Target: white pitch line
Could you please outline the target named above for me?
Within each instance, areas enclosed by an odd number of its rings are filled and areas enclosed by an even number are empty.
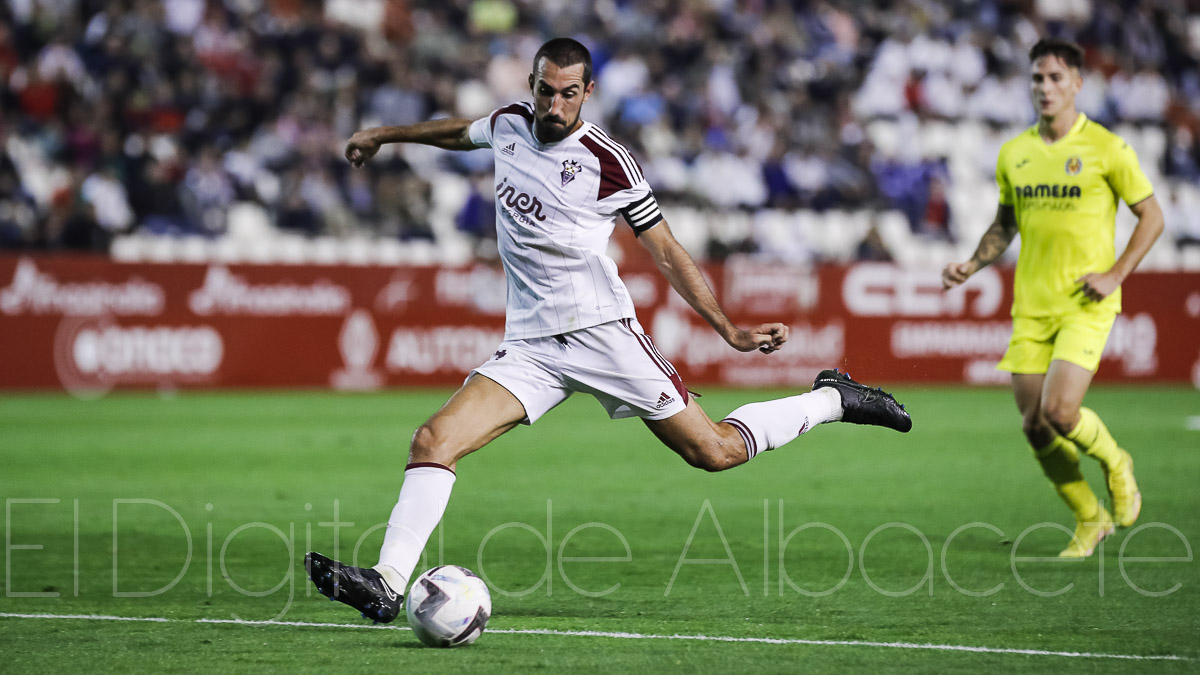
[[[248,625],[283,626],[337,628],[354,628],[411,631],[408,626],[396,626],[373,624],[343,624],[331,623],[253,620],[237,619],[203,619],[195,619],[194,623],[219,624]],[[0,613],[0,617],[5,616]]]
[[[517,635],[541,635],[571,637],[595,637],[615,639],[658,640],[679,640],[786,645],[833,646],[863,647],[1037,656],[1148,661],[1193,661],[1190,657],[1171,655],[1140,655],[991,647],[922,643],[837,640],[718,636],[675,634],[671,635],[594,631],[575,631],[548,629],[488,629],[486,633]],[[353,629],[367,629],[409,631],[409,627],[395,626],[285,621],[263,621],[236,619],[171,619],[156,617],[126,617],[102,615],[69,615],[0,613],[0,618],[150,622],[161,623],[185,623]]]
[[[90,615],[74,614],[60,615],[38,614],[4,613],[0,613],[0,618],[22,618],[45,619],[67,619],[90,620],[113,621],[145,622],[168,623],[175,621],[171,619],[155,617],[127,617],[107,615]]]

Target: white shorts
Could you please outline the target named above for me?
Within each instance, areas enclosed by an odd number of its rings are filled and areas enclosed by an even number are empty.
[[[652,420],[665,419],[683,410],[688,403],[688,392],[674,367],[659,353],[636,319],[627,318],[556,336],[503,341],[490,360],[472,371],[468,378],[478,373],[498,383],[514,395],[524,407],[526,414],[525,424],[530,424],[577,391],[595,396],[613,419],[636,416]]]

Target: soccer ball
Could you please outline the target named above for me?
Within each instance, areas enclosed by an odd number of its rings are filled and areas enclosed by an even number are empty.
[[[421,574],[411,585],[406,603],[408,619],[415,635],[426,645],[437,647],[455,647],[473,643],[483,632],[491,613],[491,598],[485,583],[471,571],[459,566],[447,565],[433,568]]]

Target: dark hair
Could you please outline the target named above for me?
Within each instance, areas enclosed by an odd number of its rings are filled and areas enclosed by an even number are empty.
[[[1029,53],[1031,63],[1044,56],[1054,56],[1060,58],[1067,66],[1079,69],[1082,65],[1085,51],[1077,44],[1067,40],[1056,38],[1043,38],[1032,47]]]
[[[583,82],[585,86],[591,82],[592,76],[592,62],[590,53],[586,47],[576,40],[569,38],[554,38],[543,44],[536,53],[533,62],[534,71],[536,71],[540,60],[544,58],[559,67],[563,68],[582,63],[584,65]]]

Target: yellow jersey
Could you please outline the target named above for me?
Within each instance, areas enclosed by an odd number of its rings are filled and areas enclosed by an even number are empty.
[[[1078,310],[1090,303],[1078,290],[1077,279],[1088,273],[1107,271],[1115,262],[1115,220],[1119,197],[1131,206],[1153,195],[1153,188],[1140,168],[1135,152],[1121,138],[1081,113],[1067,135],[1050,145],[1040,137],[1036,125],[1005,143],[998,154],[996,173],[1001,205],[1013,206],[1021,240],[1014,285],[1013,316],[1057,316]],[[1098,304],[1115,312],[1120,312],[1120,288]]]

